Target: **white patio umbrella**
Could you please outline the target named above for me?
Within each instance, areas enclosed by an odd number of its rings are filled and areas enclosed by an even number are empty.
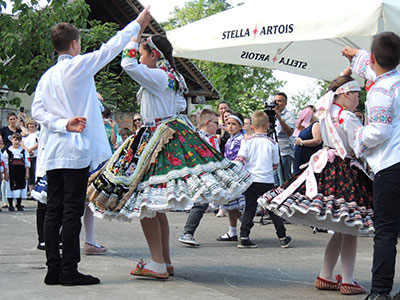
[[[268,68],[280,70],[326,80],[333,80],[348,64],[347,59],[341,56],[340,52],[346,45],[369,50],[374,35],[379,32],[386,31],[393,31],[398,34],[400,30],[400,0],[337,0],[333,1],[323,0],[282,0],[276,1],[260,0],[251,2],[217,14],[168,32],[167,36],[174,48],[174,55],[178,57]]]

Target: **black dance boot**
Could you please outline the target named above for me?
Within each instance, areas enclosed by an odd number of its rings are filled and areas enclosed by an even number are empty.
[[[22,198],[17,198],[17,204],[16,206],[18,211],[24,211],[24,209],[22,205]]]
[[[8,210],[11,211],[15,211],[15,209],[13,205],[13,198],[8,198],[9,205]]]

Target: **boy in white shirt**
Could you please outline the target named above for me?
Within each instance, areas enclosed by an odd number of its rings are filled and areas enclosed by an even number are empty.
[[[400,74],[396,69],[400,62],[400,37],[392,32],[383,32],[374,37],[370,52],[347,47],[341,53],[351,61],[351,70],[365,79],[373,80],[374,85],[369,89],[365,105],[367,114],[367,125],[355,132],[355,151],[357,156],[365,157],[375,175],[373,184],[374,224],[375,229],[371,293],[366,299],[391,299],[390,294],[392,288],[395,271],[396,255],[396,246],[400,229],[400,188],[399,184],[400,170]],[[400,299],[400,292],[393,297],[393,299]]]
[[[81,217],[84,211],[89,171],[94,169],[111,156],[111,152],[106,135],[95,86],[94,75],[120,53],[131,38],[139,32],[142,25],[150,19],[148,8],[141,12],[136,20],[130,23],[96,51],[81,55],[81,43],[79,30],[71,24],[59,23],[54,26],[51,31],[51,38],[54,48],[59,53],[58,61],[55,65],[46,71],[39,81],[32,106],[32,117],[39,122],[48,138],[39,140],[39,149],[44,149],[41,158],[48,180],[48,188],[47,211],[45,221],[45,234],[46,254],[48,270],[44,282],[49,285],[86,285],[100,283],[99,279],[89,275],[85,275],[78,272],[78,264],[80,260],[80,251],[79,236],[81,228]],[[59,250],[59,230],[62,225],[62,256]]]
[[[276,142],[268,137],[267,133],[269,125],[269,119],[264,111],[258,111],[253,113],[251,118],[255,134],[243,140],[236,160],[243,162],[246,170],[253,176],[253,182],[244,194],[246,201],[245,211],[242,218],[242,222],[240,230],[240,240],[237,248],[255,248],[258,246],[249,239],[250,231],[254,224],[253,219],[256,213],[257,205],[257,199],[265,192],[274,188],[274,171],[279,167],[279,150]],[[289,246],[292,241],[291,237],[286,235],[286,230],[282,219],[271,212],[269,212],[276,230],[277,237],[280,239],[281,247],[285,248]]]

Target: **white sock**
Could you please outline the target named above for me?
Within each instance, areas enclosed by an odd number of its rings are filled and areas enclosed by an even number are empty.
[[[237,228],[235,227],[229,226],[229,228],[228,235],[232,237],[235,236],[237,236]]]
[[[150,260],[150,262],[146,264],[145,268],[157,273],[162,274],[163,274],[167,272],[166,265],[165,263],[159,263],[155,262],[152,260]]]
[[[85,242],[90,244],[95,245],[94,238],[94,216],[92,210],[88,207],[88,203],[86,203],[85,206],[84,217],[85,237]]]

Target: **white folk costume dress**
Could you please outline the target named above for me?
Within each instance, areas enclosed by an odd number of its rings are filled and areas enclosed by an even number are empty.
[[[342,233],[356,235],[360,232],[365,233],[373,231],[372,188],[372,181],[365,173],[361,164],[355,160],[352,148],[355,140],[354,132],[362,126],[357,117],[351,112],[336,104],[332,104],[334,100],[334,93],[330,90],[316,105],[321,126],[321,132],[325,147],[312,155],[308,164],[305,168],[280,187],[264,194],[258,201],[261,206],[288,220],[292,223],[309,225]],[[338,88],[336,95],[348,91],[359,91],[359,85],[353,80]]]
[[[124,50],[121,64],[124,69],[141,87],[138,93],[144,125],[137,134],[127,139],[99,172],[88,189],[90,204],[96,216],[118,218],[129,221],[133,218],[154,217],[157,212],[165,212],[170,209],[181,210],[191,206],[195,203],[209,203],[213,201],[219,205],[237,197],[251,184],[251,177],[243,168],[225,158],[209,144],[202,139],[188,119],[176,114],[185,108],[186,104],[182,94],[186,87],[183,77],[174,71],[149,37],[148,44],[160,57],[156,68],[150,68],[137,62],[138,43],[130,42]]]
[[[9,176],[9,180],[6,183],[6,194],[7,198],[27,198],[27,182],[25,178],[26,172],[26,168],[30,168],[29,153],[21,147],[17,148],[11,146],[3,152],[3,162]]]

